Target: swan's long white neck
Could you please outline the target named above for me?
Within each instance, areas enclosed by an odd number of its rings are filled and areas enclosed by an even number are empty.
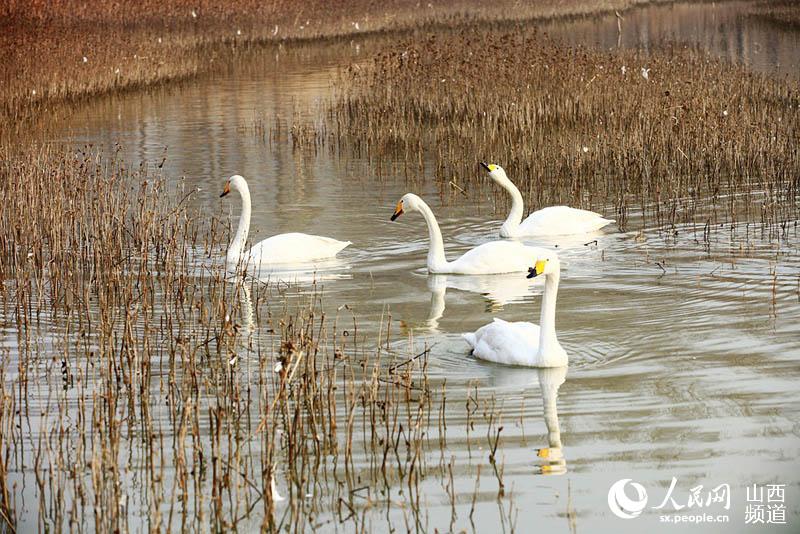
[[[498,184],[509,193],[512,198],[512,206],[507,218],[501,227],[501,236],[506,237],[514,237],[522,219],[524,208],[523,198],[518,188],[505,176],[494,178]]]
[[[417,209],[421,212],[427,224],[429,232],[429,249],[427,259],[427,265],[429,272],[440,272],[448,263],[445,256],[442,235],[437,221],[432,211],[426,203],[420,200]]]
[[[539,353],[546,361],[548,356],[558,354],[562,351],[556,335],[555,322],[556,301],[560,276],[560,269],[555,269],[554,271],[546,275],[545,287],[542,301],[540,323]]]
[[[227,255],[227,262],[229,265],[238,263],[245,245],[248,236],[251,214],[251,200],[248,185],[242,181],[238,180],[231,181],[231,186],[239,192],[242,198],[242,210],[236,233],[229,247]]]

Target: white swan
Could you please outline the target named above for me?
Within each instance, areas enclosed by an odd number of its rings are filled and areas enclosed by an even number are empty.
[[[523,221],[523,199],[520,192],[507,176],[503,168],[498,165],[481,163],[481,166],[488,172],[493,181],[506,190],[512,196],[512,208],[506,220],[501,227],[500,233],[501,237],[543,236],[550,236],[576,234],[594,232],[615,221],[603,218],[600,214],[590,211],[563,206],[554,206],[543,208],[532,213]]]
[[[461,334],[470,346],[474,355],[479,358],[501,364],[536,367],[559,367],[568,365],[567,354],[558,341],[555,329],[555,316],[556,302],[560,273],[560,265],[557,255],[550,253],[546,256],[539,256],[534,267],[530,269],[529,278],[541,275],[545,275],[545,285],[541,308],[540,325],[524,322],[508,322],[498,318],[474,332]]]
[[[248,236],[251,212],[251,200],[248,186],[246,180],[241,175],[233,175],[226,182],[221,197],[228,195],[232,189],[238,191],[242,198],[243,208],[236,233],[228,249],[227,256],[227,264],[229,269],[234,269],[239,265],[258,269],[264,265],[280,263],[299,263],[330,258],[349,245],[349,241],[343,242],[331,238],[299,233],[289,233],[273,236],[253,245],[247,252],[243,250]]]
[[[453,274],[495,274],[526,271],[532,259],[547,251],[512,241],[496,241],[485,243],[468,251],[456,260],[449,262],[445,256],[442,235],[438,224],[430,208],[421,198],[414,194],[408,192],[397,204],[391,220],[395,220],[407,210],[418,211],[423,215],[428,227],[430,240],[429,251],[427,257],[427,268],[430,273]]]

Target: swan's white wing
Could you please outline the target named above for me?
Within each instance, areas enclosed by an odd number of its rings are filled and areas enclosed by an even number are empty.
[[[531,267],[538,257],[543,257],[543,254],[553,254],[545,249],[527,246],[513,241],[493,241],[471,249],[459,258],[448,264],[448,272],[455,274],[493,274],[519,272],[526,272]]]
[[[566,235],[593,232],[615,221],[604,218],[595,212],[563,206],[551,206],[536,211],[523,220],[516,231],[516,235],[526,236]]]
[[[501,319],[495,318],[493,322],[480,328],[476,332],[462,335],[471,347],[474,355],[481,359],[507,365],[537,366],[539,362],[535,360],[538,351],[539,335],[539,326],[526,322],[507,322]]]
[[[339,241],[331,238],[300,233],[287,233],[270,237],[254,245],[248,252],[248,263],[257,267],[264,264],[302,262],[330,258],[352,243]]]

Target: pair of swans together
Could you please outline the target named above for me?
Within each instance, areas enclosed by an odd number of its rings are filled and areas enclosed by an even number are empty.
[[[420,211],[428,226],[430,241],[427,263],[428,272],[439,274],[495,274],[528,272],[528,278],[543,275],[546,279],[541,311],[541,327],[527,322],[510,323],[497,318],[492,323],[464,336],[476,357],[501,364],[540,367],[556,367],[567,365],[567,355],[558,342],[555,332],[555,308],[560,272],[559,260],[555,254],[545,249],[528,246],[516,241],[493,241],[479,245],[453,261],[447,261],[440,229],[431,209],[420,197],[408,192],[397,204],[391,220],[395,220],[406,211]],[[261,241],[245,252],[244,247],[249,230],[251,207],[249,189],[243,177],[236,175],[229,178],[220,197],[224,197],[234,189],[240,193],[244,205],[236,233],[227,253],[228,268],[247,265],[259,268],[266,264],[314,261],[333,257],[352,242],[299,233],[281,234]],[[562,235],[594,231],[612,222],[595,213],[563,206],[550,207],[535,212],[522,222],[523,202],[521,195],[500,166],[481,163],[492,179],[512,195],[512,209],[500,232],[503,237],[526,235]]]

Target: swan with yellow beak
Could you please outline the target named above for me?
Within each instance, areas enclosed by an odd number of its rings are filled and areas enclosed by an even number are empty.
[[[543,276],[545,280],[545,287],[542,300],[539,326],[529,322],[508,322],[498,318],[473,333],[461,334],[471,348],[472,354],[478,358],[500,364],[533,367],[559,367],[568,365],[568,356],[558,341],[555,328],[555,319],[556,301],[560,276],[560,263],[556,254],[548,252],[537,257],[533,267],[529,268],[528,278]]]
[[[482,167],[486,170],[493,181],[507,191],[512,200],[512,206],[508,216],[502,225],[500,231],[500,236],[505,238],[514,237],[541,237],[580,234],[595,232],[614,221],[603,217],[599,214],[591,211],[564,206],[552,206],[543,208],[532,213],[523,220],[524,207],[523,198],[519,190],[507,176],[501,165],[481,163]]]

